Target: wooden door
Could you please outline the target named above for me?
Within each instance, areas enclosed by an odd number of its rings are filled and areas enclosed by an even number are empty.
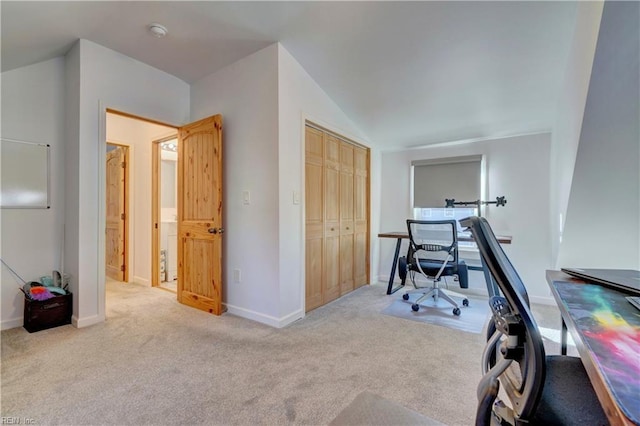
[[[161,226],[160,213],[161,209],[160,204],[160,170],[161,154],[160,141],[154,141],[152,147],[152,181],[151,185],[152,197],[152,245],[151,254],[152,258],[151,267],[151,281],[152,287],[158,287],[160,284],[160,263],[161,257],[160,226]]]
[[[224,230],[222,226],[222,116],[216,115],[185,126],[178,129],[179,140],[178,145],[178,286],[177,297],[179,302],[218,315],[222,314],[222,238]]]
[[[305,140],[305,213],[306,230],[305,243],[306,248],[305,255],[305,310],[309,311],[323,304],[323,287],[324,275],[323,270],[324,244],[323,237],[324,227],[323,223],[324,205],[323,181],[324,177],[323,154],[323,133],[310,127],[306,127]]]
[[[341,141],[340,144],[340,250],[340,280],[341,294],[346,294],[354,289],[354,267],[353,260],[355,219],[354,214],[354,149],[353,145]]]
[[[336,136],[307,125],[305,132],[305,224],[306,233],[305,244],[306,249],[305,260],[305,306],[308,311],[325,304],[368,282],[369,257],[369,194],[369,151],[343,140]]]
[[[127,281],[126,266],[126,235],[125,231],[126,205],[127,147],[111,145],[107,146],[116,147],[106,153],[106,216],[105,239],[105,260],[106,276],[115,280],[123,282]]]
[[[368,224],[369,199],[368,172],[369,168],[368,151],[360,147],[354,147],[354,216],[355,224],[354,247],[354,286],[357,288],[368,283],[368,278],[369,264],[368,260],[369,242],[368,235],[369,231]]]
[[[324,160],[325,165],[324,170],[325,182],[324,193],[325,197],[324,214],[324,236],[325,248],[324,253],[325,263],[324,267],[325,273],[325,278],[323,290],[323,303],[325,304],[339,297],[341,293],[340,286],[340,265],[341,261],[340,256],[340,143],[339,139],[325,133]]]

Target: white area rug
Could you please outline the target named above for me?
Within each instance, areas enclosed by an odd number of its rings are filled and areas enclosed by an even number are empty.
[[[370,392],[365,391],[359,394],[330,424],[330,426],[380,425],[399,426],[425,425],[432,426],[444,426],[444,424],[420,414]]]
[[[415,312],[411,309],[411,305],[419,298],[420,294],[411,294],[409,300],[405,301],[402,298],[402,294],[394,295],[394,301],[386,308],[381,313],[409,320],[432,324],[456,329],[472,333],[480,334],[485,328],[490,312],[487,299],[475,298],[469,298],[469,306],[465,307],[460,301],[461,316],[457,316],[453,315],[453,306],[441,298],[436,305],[431,297],[421,303],[419,311]]]

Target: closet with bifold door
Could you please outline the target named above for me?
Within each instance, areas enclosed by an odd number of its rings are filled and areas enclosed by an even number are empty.
[[[369,149],[356,144],[331,132],[307,124],[305,134],[305,254],[305,271],[306,312],[319,307],[369,282]]]

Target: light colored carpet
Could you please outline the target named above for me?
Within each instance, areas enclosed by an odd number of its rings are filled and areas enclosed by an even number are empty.
[[[402,295],[397,295],[393,294],[394,300],[381,313],[404,319],[446,327],[477,334],[482,333],[485,328],[489,318],[490,311],[487,299],[469,297],[469,307],[462,306],[461,299],[459,304],[461,311],[461,315],[457,316],[452,314],[453,308],[447,301],[440,299],[437,304],[430,298],[425,299],[421,304],[419,311],[414,312],[410,306],[420,297],[420,294],[410,294],[410,298],[406,301],[402,299]]]
[[[424,416],[414,411],[405,408],[400,405],[387,400],[375,394],[366,391],[359,394],[352,403],[347,406],[329,425],[334,426],[414,426],[421,425],[432,426],[444,426],[444,424]]]
[[[30,334],[21,328],[1,331],[1,416],[29,418],[37,424],[108,425],[218,424],[223,425],[286,424],[319,425],[328,424],[362,392],[367,391],[428,417],[453,426],[473,424],[476,402],[476,386],[479,380],[484,336],[379,314],[391,302],[384,283],[363,287],[325,306],[312,311],[303,319],[280,330],[228,314],[218,317],[178,304],[173,293],[134,284],[107,284],[107,322],[79,330],[69,325]]]

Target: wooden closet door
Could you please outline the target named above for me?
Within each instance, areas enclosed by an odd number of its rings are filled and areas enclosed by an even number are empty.
[[[306,125],[305,136],[305,216],[306,231],[305,280],[306,312],[325,304],[351,291],[355,288],[368,283],[369,254],[369,151],[344,141],[339,138],[321,130]]]
[[[353,261],[354,241],[354,228],[355,224],[354,209],[354,146],[345,142],[340,141],[340,146],[340,282],[341,294],[346,294],[354,289],[354,265]]]
[[[368,272],[369,268],[368,255],[369,248],[368,229],[369,194],[368,175],[369,163],[367,150],[359,147],[354,147],[354,208],[355,224],[354,247],[354,286],[357,288],[368,283]]]
[[[325,275],[324,296],[324,303],[327,303],[339,297],[341,293],[341,260],[340,203],[340,140],[330,135],[325,134],[325,142],[324,159],[325,185],[324,192],[325,196],[324,219],[325,262],[324,267]]]
[[[310,127],[306,127],[305,140],[305,203],[306,229],[305,281],[306,311],[311,310],[323,304],[324,258],[324,193],[323,189],[324,171],[323,158],[324,154],[323,133]]]

